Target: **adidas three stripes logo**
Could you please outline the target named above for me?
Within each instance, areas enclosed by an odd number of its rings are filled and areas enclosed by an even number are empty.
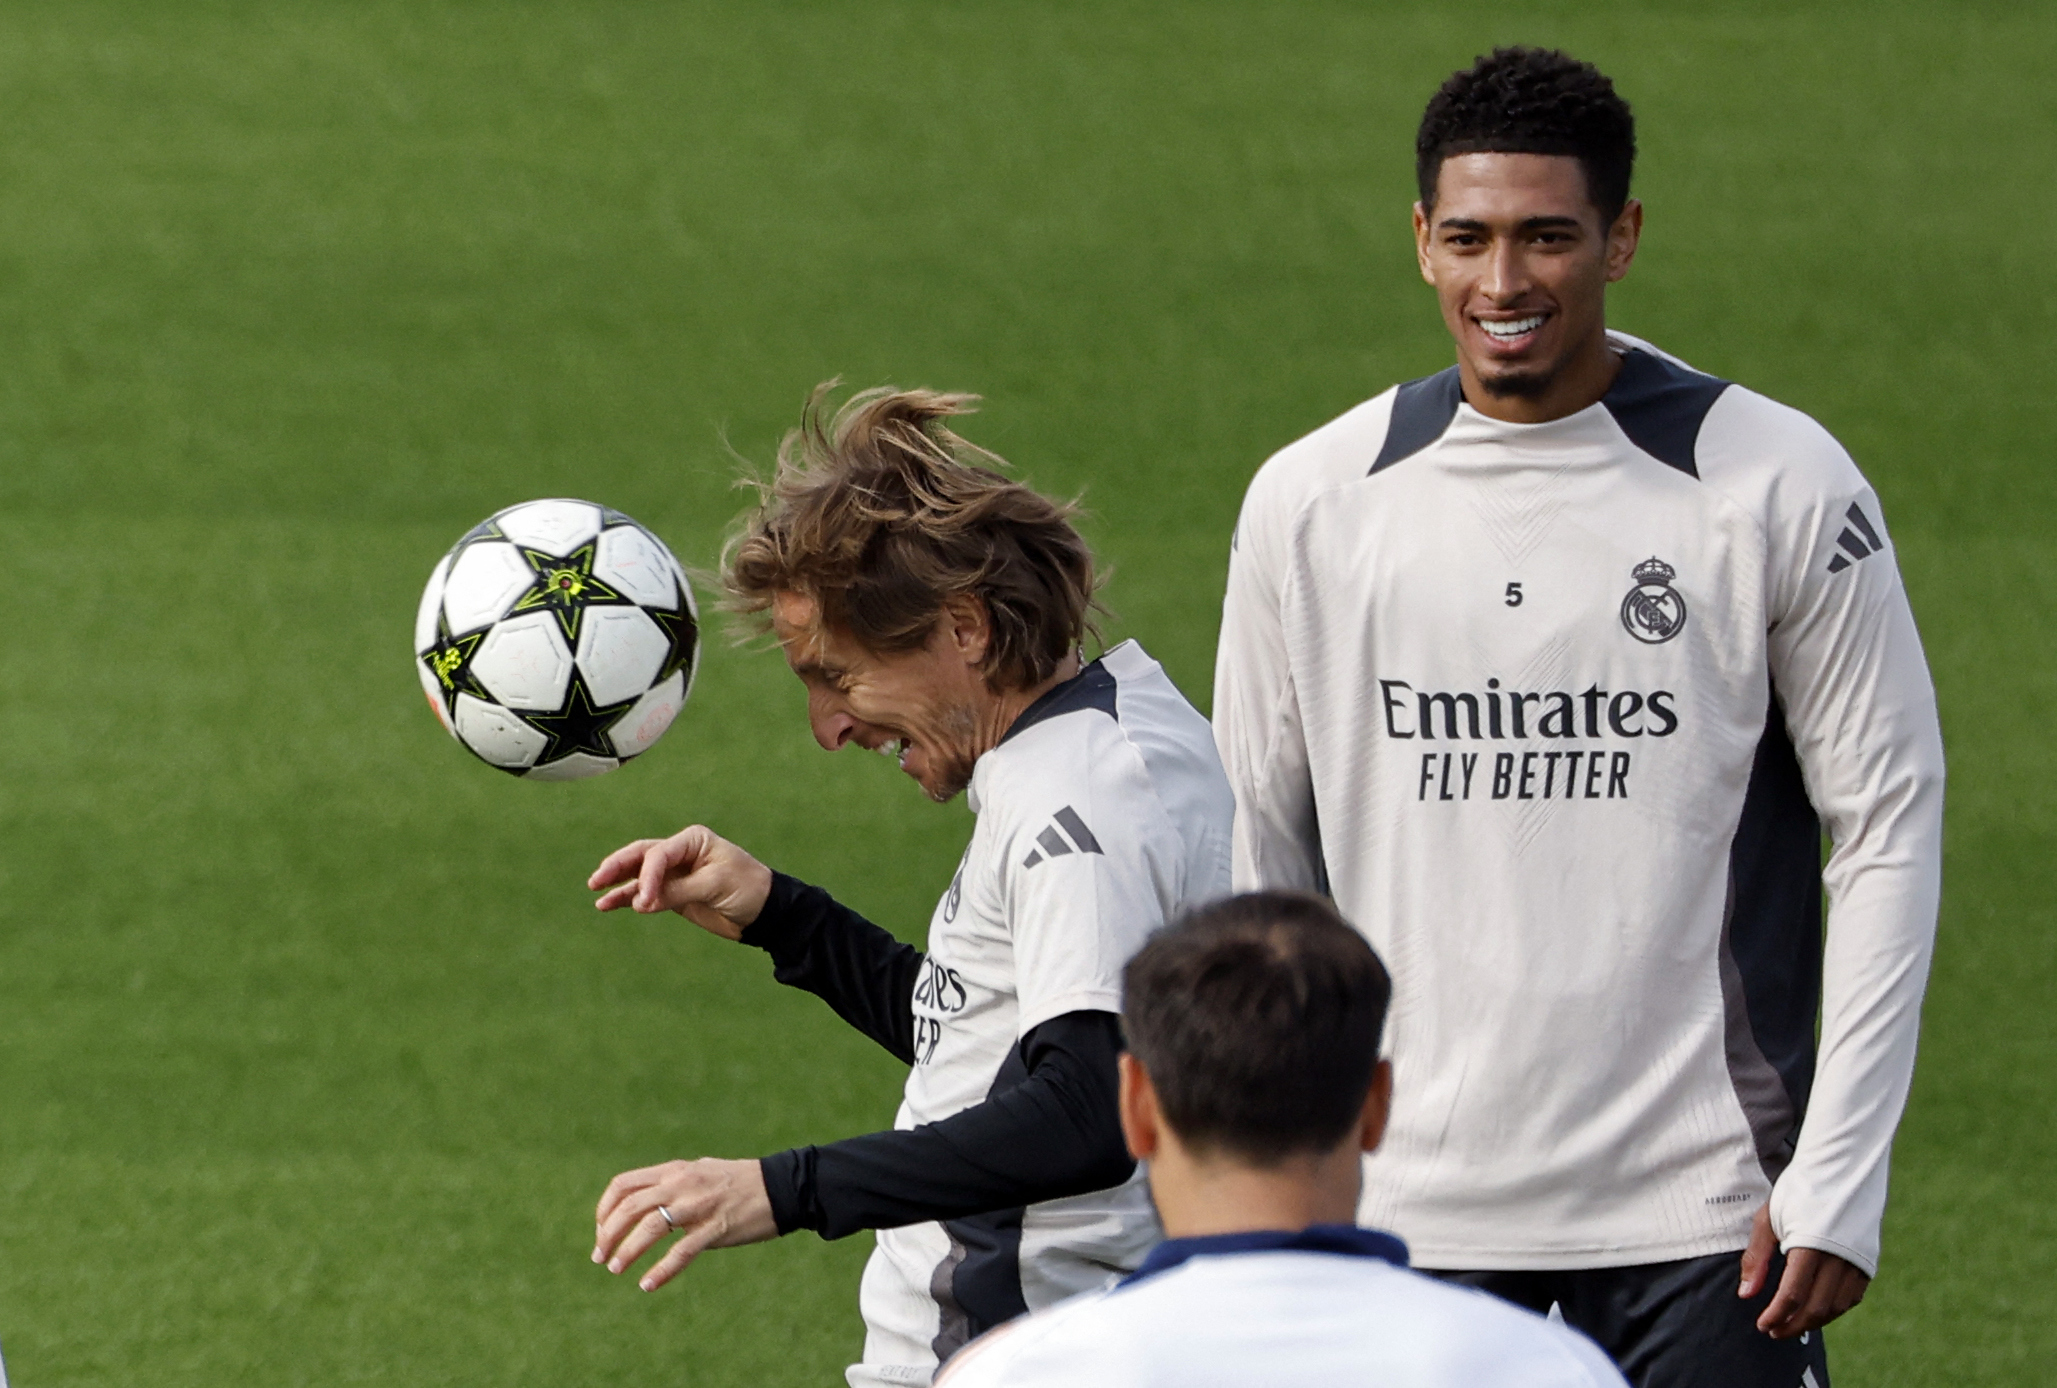
[[[1043,828],[1036,837],[1037,849],[1032,850],[1023,863],[1024,869],[1031,869],[1048,859],[1075,853],[1104,854],[1102,847],[1083,820],[1072,807],[1066,806],[1055,813],[1052,823]]]
[[[1837,537],[1837,543],[1844,553],[1835,554],[1827,566],[1828,573],[1839,573],[1884,547],[1881,538],[1859,507],[1853,503],[1846,513],[1846,519],[1850,522]]]

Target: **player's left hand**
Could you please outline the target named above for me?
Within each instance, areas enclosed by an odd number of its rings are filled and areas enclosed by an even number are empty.
[[[652,1292],[686,1268],[703,1250],[769,1240],[779,1236],[758,1161],[708,1158],[695,1161],[678,1160],[622,1173],[609,1182],[596,1211],[597,1234],[592,1259],[619,1275],[676,1228],[679,1238],[639,1280],[640,1289]],[[659,1206],[669,1212],[669,1224]]]
[[[1820,1328],[1857,1305],[1864,1297],[1871,1278],[1847,1260],[1821,1250],[1800,1247],[1790,1250],[1777,1292],[1757,1320],[1757,1328],[1776,1339],[1790,1339]],[[1761,1293],[1779,1242],[1772,1229],[1768,1203],[1755,1213],[1750,1241],[1743,1255],[1739,1297],[1748,1299]]]

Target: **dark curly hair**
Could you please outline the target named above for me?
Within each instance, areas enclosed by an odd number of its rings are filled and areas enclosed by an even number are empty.
[[[1470,153],[1523,153],[1574,156],[1585,171],[1589,195],[1607,225],[1613,222],[1627,202],[1635,153],[1634,119],[1629,106],[1615,91],[1611,81],[1595,67],[1556,49],[1501,47],[1446,80],[1427,105],[1417,137],[1417,177],[1423,209],[1433,209],[1440,169],[1445,157]]]

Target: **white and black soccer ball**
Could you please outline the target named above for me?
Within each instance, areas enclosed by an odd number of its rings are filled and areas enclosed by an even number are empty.
[[[648,749],[673,722],[691,689],[699,652],[696,603],[681,566],[656,535],[617,511],[577,499],[536,500],[502,510],[463,536],[433,570],[420,604],[415,631],[416,664],[429,702],[446,729],[480,760],[531,779],[566,780],[600,775]]]

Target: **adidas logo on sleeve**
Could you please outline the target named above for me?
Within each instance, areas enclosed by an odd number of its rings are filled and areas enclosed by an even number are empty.
[[[1853,502],[1845,515],[1850,524],[1843,529],[1837,539],[1838,544],[1845,553],[1834,554],[1827,566],[1828,573],[1839,573],[1850,567],[1853,563],[1885,548],[1883,541],[1859,506]]]
[[[1048,859],[1073,853],[1104,854],[1101,844],[1074,809],[1068,805],[1056,812],[1052,823],[1040,831],[1036,838],[1037,848],[1032,850],[1024,861],[1023,868],[1034,868]]]

